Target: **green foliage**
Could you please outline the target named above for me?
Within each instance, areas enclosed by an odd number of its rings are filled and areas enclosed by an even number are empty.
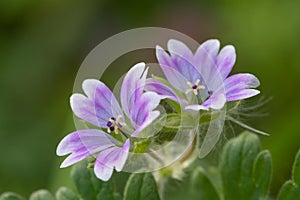
[[[285,182],[280,191],[278,198],[278,200],[293,200],[300,199],[300,150],[299,150],[295,158],[295,160],[293,166],[292,176],[292,180],[287,180],[289,181]]]
[[[120,199],[118,193],[117,195],[114,191],[113,179],[109,180],[108,182],[104,182],[98,179],[94,174],[93,170],[91,169],[87,169],[86,164],[86,162],[81,162],[73,167],[72,172],[71,170],[71,175],[76,186],[78,192],[81,197],[86,200],[116,200]]]
[[[180,200],[184,199],[193,200],[203,199],[216,200],[263,200],[268,198],[271,176],[272,166],[271,155],[267,150],[260,151],[260,142],[257,135],[248,132],[244,132],[239,136],[228,141],[223,148],[218,166],[214,166],[209,162],[198,159],[188,167],[184,169],[180,179],[172,178],[172,166],[169,166],[170,171],[163,176],[157,184],[151,173],[137,174],[132,174],[127,181],[124,191],[123,197],[117,192],[114,184],[118,177],[114,176],[106,183],[96,178],[92,169],[87,169],[87,162],[82,162],[74,166],[71,172],[71,175],[77,189],[77,194],[65,187],[59,188],[55,195],[55,200],[77,200],[81,199],[88,200],[160,200],[160,195],[165,200]],[[292,173],[292,179],[287,181],[283,186],[278,196],[278,200],[297,200],[300,196],[300,149],[296,156]],[[46,190],[39,190],[31,194],[29,200],[54,200],[53,194]],[[0,200],[24,200],[24,198],[15,193],[7,192],[0,195]],[[179,166],[174,165],[174,169]],[[122,193],[123,189],[118,191]]]
[[[181,199],[185,198],[191,200],[203,199],[230,200],[248,200],[246,199],[252,200],[267,199],[270,184],[272,167],[271,162],[271,154],[267,151],[260,151],[260,143],[257,135],[246,132],[227,142],[222,152],[218,168],[206,163],[201,160],[197,160],[191,167],[185,170],[185,175],[181,181],[169,178],[165,181],[165,190],[164,195],[166,200]]]
[[[129,179],[126,185],[124,193],[124,200],[160,200],[157,188],[156,183],[152,174],[150,173],[146,173],[144,174],[132,174]]]
[[[268,192],[270,184],[271,176],[271,158],[270,153],[266,151],[260,152],[260,143],[258,137],[254,134],[248,133],[250,132],[245,132],[238,137],[231,140],[225,145],[221,158],[220,165],[220,169],[222,177],[224,190],[224,199],[241,199],[245,200],[260,199],[266,199]]]
[[[4,193],[0,196],[0,200],[24,200],[24,198],[17,194],[10,192],[6,192]]]
[[[46,190],[37,190],[39,191],[34,191],[36,192],[32,193],[29,199],[30,200],[54,200],[54,198],[50,192]]]
[[[65,187],[62,187],[58,189],[55,196],[57,200],[79,200],[78,196],[71,190],[70,189]]]
[[[198,167],[194,172],[192,175],[191,180],[191,190],[192,190],[191,194],[192,198],[190,199],[201,199],[218,200],[219,198],[218,192],[210,179],[209,175],[207,173],[202,167]],[[199,192],[200,187],[203,192]]]

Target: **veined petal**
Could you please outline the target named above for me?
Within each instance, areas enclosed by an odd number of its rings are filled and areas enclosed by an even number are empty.
[[[179,102],[179,97],[177,95],[171,88],[157,80],[152,78],[148,78],[150,79],[147,79],[145,89],[147,91],[151,91],[156,93],[161,96],[161,99],[168,98],[174,101]]]
[[[71,107],[75,115],[84,120],[94,125],[102,127],[106,127],[107,121],[112,117],[116,117],[122,114],[121,109],[114,95],[108,87],[103,83],[97,80],[93,79],[88,79],[83,82],[83,89],[87,96],[87,97],[81,94],[73,94],[70,99]]]
[[[215,109],[217,110],[222,109],[226,102],[226,96],[222,93],[216,93],[218,94],[214,94],[203,103],[202,106],[209,108]]]
[[[185,78],[182,74],[175,69],[171,67],[165,66],[161,64],[160,65],[163,71],[165,76],[172,86],[180,91],[184,93],[188,89],[189,89],[187,82],[189,82],[191,81]]]
[[[95,175],[102,180],[105,181],[109,180],[112,174],[114,168],[116,168],[116,171],[121,171],[123,168],[125,164],[128,157],[128,154],[130,145],[130,141],[128,138],[122,148],[118,147],[113,147],[100,152],[95,162],[95,168],[94,166]]]
[[[236,92],[232,92],[226,95],[227,102],[228,101],[232,101],[244,99],[252,97],[260,93],[261,92],[255,89],[242,89],[244,90],[240,90]]]
[[[109,167],[104,164],[100,162],[96,162],[98,161],[96,160],[94,168],[94,172],[97,178],[101,179],[103,181],[108,181],[111,177],[113,172],[113,168]]]
[[[211,59],[215,58],[219,52],[220,44],[219,40],[215,39],[210,39],[201,44],[196,51],[195,56],[196,57],[199,59],[201,59],[201,55],[205,56],[205,54],[203,54],[203,51],[206,52],[206,55],[209,55]]]
[[[194,65],[200,74],[204,83],[209,89],[210,90],[215,90],[221,83],[222,79],[216,63],[217,61],[217,55],[219,50],[220,44],[218,40],[214,39],[205,42],[200,45],[195,54],[194,59]]]
[[[235,63],[236,59],[236,54],[235,49],[232,45],[228,45],[224,47],[223,47],[219,54],[217,58],[217,65],[219,70],[221,74],[223,79],[224,79],[228,76],[232,69]]]
[[[118,161],[114,164],[115,166],[116,171],[120,172],[123,168],[127,160],[130,146],[130,139],[127,139],[124,144],[122,148],[117,150],[119,150],[119,157]]]
[[[116,98],[110,89],[102,82],[98,80],[92,79],[88,79],[83,82],[83,86],[82,86],[84,91],[87,95],[89,99],[91,99],[95,101],[97,106],[108,107],[108,111],[115,117],[115,116],[122,115],[122,112],[119,104]]]
[[[149,68],[145,69],[146,66],[145,63],[138,63],[129,70],[123,80],[121,88],[121,101],[122,107],[125,113],[129,118],[130,116],[131,110],[136,101],[136,100],[142,93],[146,83],[146,78],[148,70],[148,69]]]
[[[226,79],[225,79],[224,83],[225,87],[226,95],[228,95],[233,92],[237,92],[240,90],[251,88],[255,88],[259,86],[260,84],[259,80],[253,75],[248,73],[239,73],[241,74],[236,74],[231,76]]]
[[[187,80],[191,82],[195,82],[198,80],[196,79],[201,79],[200,75],[196,68],[193,65],[193,57],[194,57],[190,49],[183,43],[177,40],[171,39],[168,43],[168,51],[169,51],[171,55],[167,54],[161,47],[157,46],[156,50],[156,54],[160,65],[161,65],[167,79],[169,78],[168,74],[166,74],[164,69],[163,68],[164,66],[169,67],[175,70],[179,73]]]
[[[131,136],[134,137],[135,137],[145,128],[152,123],[155,119],[159,117],[160,113],[159,111],[153,111],[149,113],[142,124],[133,132]]]
[[[146,120],[150,112],[152,111],[159,105],[161,98],[159,95],[154,92],[145,92],[137,99],[135,104],[132,108],[130,115],[131,122],[134,128],[136,129],[143,124]]]
[[[168,50],[170,53],[172,57],[174,57],[178,56],[184,58],[189,61],[192,61],[193,57],[193,54],[191,50],[182,42],[174,39],[170,39],[168,42],[167,47],[168,45]]]
[[[79,130],[72,133],[64,137],[58,146],[56,151],[57,155],[61,156],[66,155],[71,153],[71,155],[67,157],[61,165],[61,167],[66,167],[71,165],[85,158],[90,155],[116,145],[118,142],[111,136],[100,130],[94,129],[88,129],[86,130]]]

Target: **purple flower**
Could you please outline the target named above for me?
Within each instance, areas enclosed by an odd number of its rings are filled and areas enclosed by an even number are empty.
[[[61,167],[66,167],[78,162],[91,155],[98,154],[94,166],[94,172],[99,179],[106,181],[110,179],[114,168],[118,171],[122,170],[128,157],[130,146],[130,136],[137,136],[142,130],[156,119],[160,115],[160,111],[153,111],[159,104],[161,97],[153,92],[143,92],[148,69],[145,69],[145,63],[139,63],[134,66],[126,75],[123,81],[120,94],[121,103],[125,116],[116,98],[110,89],[103,83],[97,80],[90,79],[83,81],[83,90],[86,95],[78,94],[73,94],[70,99],[71,107],[75,115],[93,125],[108,131],[107,133],[100,129],[89,129],[76,131],[66,136],[59,144],[57,148],[57,155],[61,156],[70,154],[61,165]],[[118,139],[112,135],[120,134],[122,139]]]
[[[259,86],[259,81],[254,75],[247,73],[236,74],[228,77],[234,65],[236,58],[235,48],[231,45],[227,45],[220,50],[220,44],[218,40],[208,40],[199,46],[194,54],[183,42],[171,39],[168,43],[168,48],[169,54],[159,46],[156,47],[156,56],[166,78],[172,86],[169,86],[155,79],[148,79],[146,89],[149,91],[153,91],[165,98],[169,98],[178,102],[178,92],[184,95],[189,102],[185,109],[197,110],[221,109],[224,105],[227,102],[244,99],[254,96],[260,93],[258,90],[250,88],[255,88]],[[195,99],[195,96],[197,101],[191,101],[191,99]]]

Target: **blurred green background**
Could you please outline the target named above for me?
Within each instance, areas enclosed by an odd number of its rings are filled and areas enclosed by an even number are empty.
[[[271,133],[271,137],[261,137],[263,147],[271,150],[274,164],[272,190],[272,194],[276,193],[281,184],[290,177],[290,171],[293,159],[300,144],[299,116],[300,112],[299,96],[300,74],[299,58],[300,54],[300,1],[296,0],[279,1],[263,0],[256,0],[246,5],[237,0],[221,1],[186,1],[162,0],[140,1],[136,0],[126,1],[43,0],[1,0],[0,5],[0,121],[0,194],[4,191],[14,191],[26,196],[35,189],[46,188],[54,191],[58,186],[70,184],[69,169],[59,169],[59,164],[63,160],[55,155],[56,146],[62,137],[75,129],[72,119],[72,113],[69,107],[69,100],[77,70],[85,57],[98,43],[115,34],[128,29],[145,26],[156,26],[174,29],[190,36],[200,42],[210,38],[219,38],[223,44],[233,44],[237,50],[237,61],[234,72],[251,72],[258,76],[261,81],[260,89],[265,97],[274,97],[266,106],[269,113],[267,117],[251,119],[251,124],[260,129]]]

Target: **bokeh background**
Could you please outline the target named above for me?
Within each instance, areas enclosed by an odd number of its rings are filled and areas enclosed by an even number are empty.
[[[258,76],[261,81],[260,89],[264,97],[272,97],[271,101],[262,107],[270,114],[262,118],[252,118],[249,123],[257,128],[271,133],[270,137],[261,137],[263,146],[272,152],[274,168],[271,194],[275,194],[282,183],[289,178],[293,159],[300,145],[300,106],[299,102],[300,70],[300,11],[300,1],[296,0],[277,1],[267,0],[255,0],[245,4],[238,0],[220,1],[216,0],[206,1],[152,0],[141,1],[135,0],[125,1],[43,0],[1,0],[0,5],[0,168],[0,193],[12,190],[27,197],[34,189],[46,188],[53,191],[62,185],[70,185],[69,169],[59,169],[59,164],[63,160],[55,155],[56,146],[63,136],[74,130],[69,100],[77,70],[85,57],[98,43],[115,34],[128,29],[146,26],[154,26],[170,28],[186,34],[200,42],[210,38],[219,38],[223,44],[233,44],[237,50],[237,61],[234,72],[250,72]],[[114,72],[108,71],[105,78],[109,85]]]

